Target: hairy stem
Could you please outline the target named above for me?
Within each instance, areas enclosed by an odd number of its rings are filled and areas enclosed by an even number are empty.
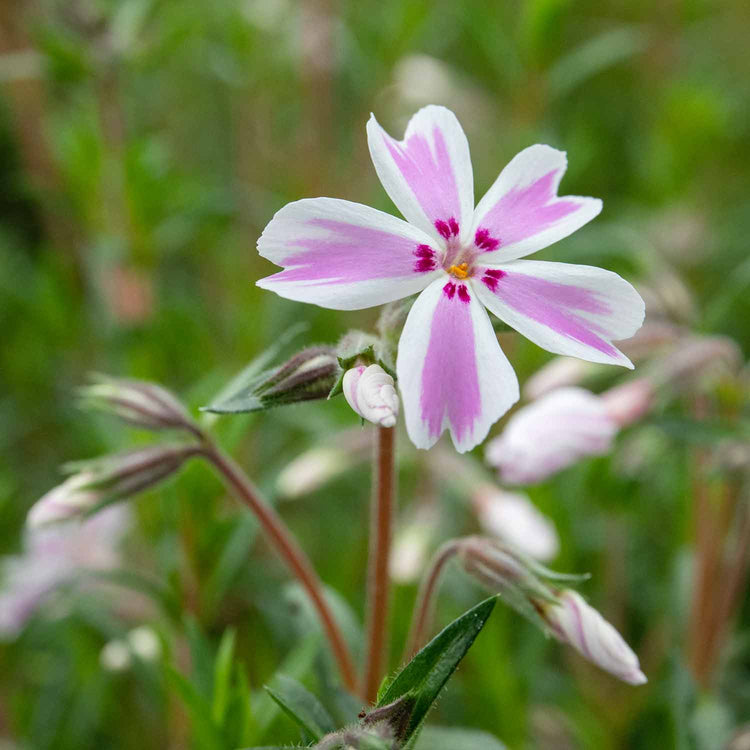
[[[460,539],[446,541],[434,555],[426,572],[421,581],[415,605],[411,627],[403,660],[407,661],[418,651],[428,630],[434,607],[440,576],[446,564],[460,550]]]
[[[281,518],[270,505],[262,500],[259,492],[237,464],[214,444],[208,441],[204,445],[202,455],[210,461],[239,499],[249,507],[258,520],[265,534],[281,557],[306,591],[319,617],[345,685],[351,692],[356,692],[356,675],[352,656],[340,629],[324,596],[322,583],[308,558]]]
[[[395,428],[379,427],[374,456],[375,474],[370,519],[370,532],[368,572],[367,607],[367,650],[363,681],[363,694],[371,703],[375,701],[379,684],[384,674],[388,636],[389,594],[389,575],[388,569],[395,500],[395,460],[394,449]]]

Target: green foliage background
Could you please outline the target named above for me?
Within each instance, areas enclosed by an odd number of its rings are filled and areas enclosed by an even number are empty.
[[[311,323],[306,342],[332,341],[351,327],[372,327],[377,310],[343,314],[285,301],[255,288],[254,281],[274,269],[255,252],[255,241],[272,214],[290,200],[323,194],[393,210],[369,161],[364,126],[371,110],[393,134],[426,102],[453,108],[470,138],[478,197],[517,150],[539,141],[567,150],[570,164],[562,192],[603,197],[605,210],[594,224],[539,256],[604,266],[658,290],[671,318],[699,332],[728,334],[748,353],[750,338],[750,57],[747,50],[750,7],[744,0],[526,0],[381,0],[374,2],[266,0],[43,0],[7,0],[0,11],[0,425],[0,553],[19,550],[23,518],[34,500],[58,481],[58,463],[110,451],[142,438],[76,409],[74,391],[92,370],[157,380],[181,394],[193,408],[206,403],[234,373],[299,319]],[[130,567],[157,589],[126,608],[132,584],[118,589],[126,617],[107,598],[85,595],[66,610],[35,619],[18,640],[0,646],[0,735],[33,749],[231,747],[233,742],[295,740],[297,730],[256,693],[282,663],[317,692],[325,689],[304,608],[250,522],[204,467],[194,465],[164,489],[136,501],[137,528],[127,539]],[[696,434],[655,424],[649,427],[649,461],[639,475],[624,477],[609,458],[586,462],[531,490],[532,498],[557,524],[564,545],[556,567],[593,573],[583,592],[616,623],[641,656],[650,684],[634,690],[587,666],[500,607],[447,689],[429,722],[488,730],[512,748],[685,748],[722,748],[732,729],[750,720],[750,611],[745,604],[713,686],[696,690],[683,657],[693,532],[690,475]],[[369,472],[365,466],[280,510],[351,613],[362,613]],[[215,423],[224,443],[271,496],[279,470],[294,456],[355,422],[342,402],[311,404],[250,417],[223,417]],[[143,621],[153,624],[163,641],[165,659],[114,674],[99,667],[101,646]],[[236,632],[229,704],[237,709],[246,693],[254,695],[245,728],[216,730],[227,713],[215,708],[214,654],[229,626]],[[446,579],[438,617],[443,624],[479,600],[480,592],[455,570]],[[440,493],[444,535],[476,528],[464,498],[448,490]],[[518,336],[502,340],[522,382],[549,356]],[[401,504],[407,506],[420,490],[424,463],[403,438]],[[392,668],[407,630],[415,586],[397,588]]]

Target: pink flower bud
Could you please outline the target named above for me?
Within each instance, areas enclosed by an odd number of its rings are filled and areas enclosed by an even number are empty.
[[[560,641],[574,647],[588,660],[622,680],[630,684],[637,685],[645,683],[647,679],[640,668],[639,661],[636,655],[613,626],[608,622],[577,593],[569,589],[561,592],[557,598],[557,603],[541,603],[542,615],[555,637]]]
[[[644,378],[639,378],[615,387],[601,394],[601,399],[608,414],[620,428],[640,420],[650,409],[653,399],[653,388],[650,382]]]
[[[552,559],[559,550],[559,539],[553,523],[537,509],[525,494],[510,492],[489,483],[478,486],[471,497],[479,523],[484,531],[513,546],[531,557],[544,561]]]
[[[345,398],[354,411],[366,420],[384,427],[395,427],[399,409],[399,400],[394,385],[394,379],[378,365],[374,364],[367,367],[359,366],[352,368],[345,373],[342,385]]]
[[[571,387],[556,390],[518,411],[509,421],[504,431],[487,445],[485,457],[489,464],[498,468],[500,476],[504,481],[516,484],[529,484],[538,482],[588,456],[603,455],[611,450],[612,441],[618,430],[618,425],[609,414],[601,398],[583,389]]]

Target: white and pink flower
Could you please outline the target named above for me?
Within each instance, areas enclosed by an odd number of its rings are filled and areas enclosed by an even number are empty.
[[[645,305],[631,285],[614,273],[589,266],[520,260],[576,231],[601,211],[601,200],[556,194],[566,167],[565,153],[541,144],[526,148],[510,162],[475,209],[472,170],[467,139],[453,112],[431,105],[418,111],[410,121],[403,141],[394,140],[371,116],[367,129],[371,157],[383,186],[407,221],[354,202],[328,198],[304,199],[285,206],[272,219],[258,242],[259,253],[285,269],[257,283],[287,298],[342,310],[368,308],[420,293],[409,314],[399,344],[397,371],[409,436],[418,448],[430,448],[447,428],[458,451],[467,451],[483,440],[492,424],[518,400],[519,386],[512,368],[501,350],[485,307],[537,344],[553,352],[593,361],[633,367],[611,341],[630,337],[642,323]]]

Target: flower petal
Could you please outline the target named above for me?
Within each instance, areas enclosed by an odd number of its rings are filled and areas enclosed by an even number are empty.
[[[501,350],[489,319],[470,284],[453,281],[444,276],[432,283],[417,299],[410,311],[400,339],[397,362],[398,383],[402,393],[407,430],[412,441],[418,448],[430,448],[446,428],[450,430],[453,443],[459,452],[468,451],[485,438],[491,425],[519,399],[518,382],[510,364]]]
[[[519,260],[505,264],[500,268],[485,269],[480,283],[475,284],[481,301],[496,315],[532,341],[548,351],[594,362],[617,364],[632,368],[631,361],[610,342],[630,337],[642,325],[645,310],[644,301],[631,285],[615,273],[595,267],[562,263]]]
[[[372,115],[367,125],[368,140],[371,156],[379,178],[389,196],[407,220],[436,237],[448,238],[458,235],[464,240],[468,238],[474,205],[473,176],[467,139],[455,115],[444,107],[431,105],[420,109],[409,121],[403,141],[397,141],[385,132]]]
[[[360,309],[382,304],[412,295],[428,285],[436,273],[437,261],[431,238],[402,220],[361,204],[330,198],[315,198],[293,202],[278,211],[264,231],[258,243],[259,254],[286,269],[258,281],[257,285],[289,299],[316,304],[332,309],[347,310]]]
[[[600,213],[602,204],[598,199],[574,196],[557,197],[558,186],[567,166],[566,153],[538,143],[522,151],[505,167],[492,186],[476,207],[472,231],[477,247],[485,249],[487,262],[496,263],[519,258],[537,251],[571,234]]]

